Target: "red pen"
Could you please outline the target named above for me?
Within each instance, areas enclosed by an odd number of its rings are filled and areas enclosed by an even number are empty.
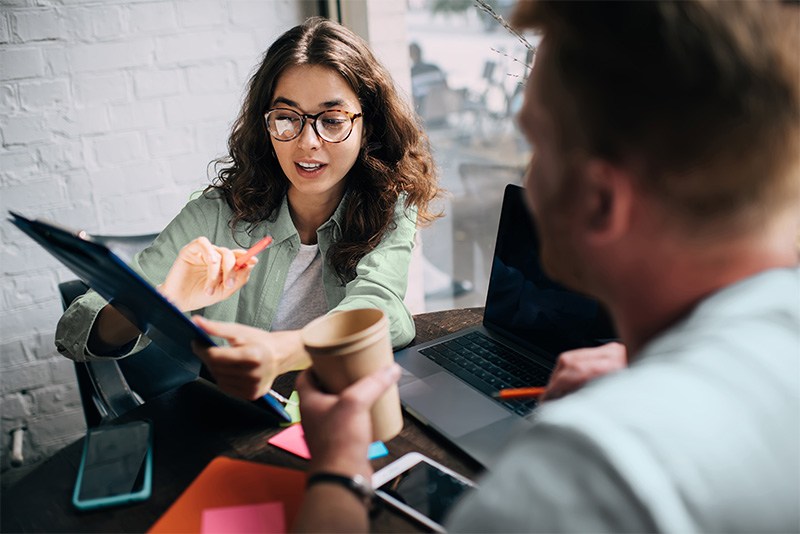
[[[523,388],[516,388],[502,389],[492,395],[496,398],[505,399],[522,399],[539,397],[546,391],[547,387],[527,387]]]
[[[266,236],[260,240],[254,245],[243,255],[237,259],[234,269],[238,270],[244,267],[249,260],[257,254],[261,252],[269,246],[272,242],[272,236]]]

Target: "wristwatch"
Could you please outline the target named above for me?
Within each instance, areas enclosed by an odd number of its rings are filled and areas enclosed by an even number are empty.
[[[347,489],[359,498],[368,509],[372,509],[375,497],[375,493],[369,480],[359,474],[348,476],[327,472],[316,472],[307,478],[306,489],[318,483],[328,483],[337,484]]]

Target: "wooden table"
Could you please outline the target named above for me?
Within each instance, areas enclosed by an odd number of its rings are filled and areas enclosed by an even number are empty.
[[[79,440],[58,452],[0,496],[0,531],[5,532],[144,532],[157,520],[212,459],[220,455],[305,470],[307,461],[267,444],[269,438],[282,429],[265,425],[264,413],[249,403],[226,396],[206,381],[198,380],[151,400],[122,417],[120,421],[148,418],[154,422],[154,463],[152,496],[146,501],[135,505],[83,513],[76,511],[70,503],[84,440]],[[372,465],[377,469],[410,451],[418,451],[463,474],[474,477],[481,467],[406,414],[404,430],[387,444],[389,456],[375,460]],[[420,314],[415,317],[418,343],[479,323],[482,318],[482,307]],[[371,530],[378,532],[418,531],[422,528],[393,511],[384,509],[372,521]],[[287,395],[291,391],[295,373],[276,380],[275,389]]]

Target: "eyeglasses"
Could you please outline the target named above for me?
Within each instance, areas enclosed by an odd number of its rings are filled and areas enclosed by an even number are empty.
[[[302,132],[307,120],[311,120],[311,126],[318,137],[329,143],[337,143],[345,141],[350,135],[353,129],[355,119],[362,117],[362,113],[353,113],[341,110],[326,110],[316,114],[302,114],[286,108],[278,108],[268,111],[265,115],[267,128],[271,136],[278,141],[285,142],[297,138]]]

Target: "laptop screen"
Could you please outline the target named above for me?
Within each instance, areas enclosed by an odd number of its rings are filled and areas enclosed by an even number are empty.
[[[593,299],[570,290],[548,278],[541,269],[538,253],[539,249],[537,234],[524,200],[522,187],[509,184],[506,188],[491,271],[484,317],[484,326],[511,338],[524,347],[544,349],[555,358],[565,350],[602,344],[617,338],[610,318],[601,304]]]

